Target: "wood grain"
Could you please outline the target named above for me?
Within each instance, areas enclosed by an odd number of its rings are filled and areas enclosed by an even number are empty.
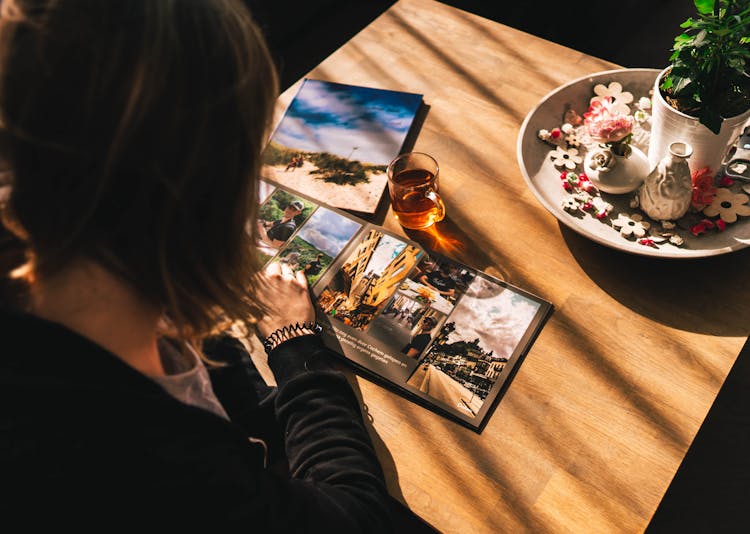
[[[430,0],[401,0],[310,73],[310,77],[344,83],[422,93],[429,110],[413,149],[433,154],[441,165],[441,190],[450,217],[431,232],[409,232],[410,238],[552,301],[556,309],[480,436],[361,378],[353,378],[372,421],[372,430],[387,472],[391,492],[442,532],[635,532],[646,527],[748,335],[750,259],[747,249],[727,256],[695,260],[662,260],[633,256],[598,245],[561,226],[529,193],[516,160],[516,138],[525,115],[551,90],[578,77],[618,66]],[[297,84],[281,95],[278,111],[282,112],[297,89]],[[383,224],[392,231],[404,232],[388,213]]]

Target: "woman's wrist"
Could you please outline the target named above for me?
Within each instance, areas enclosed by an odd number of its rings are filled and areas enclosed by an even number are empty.
[[[267,354],[269,354],[282,343],[294,338],[306,335],[320,335],[322,332],[322,328],[316,321],[303,321],[290,324],[275,330],[265,337],[261,338],[261,341]]]

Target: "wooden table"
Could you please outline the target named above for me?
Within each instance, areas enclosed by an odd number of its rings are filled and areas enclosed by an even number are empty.
[[[441,192],[450,216],[432,232],[407,234],[424,245],[551,300],[556,308],[481,435],[474,433],[364,379],[357,379],[393,494],[442,532],[637,532],[647,526],[746,339],[750,312],[750,250],[699,260],[662,260],[630,255],[603,247],[565,228],[541,206],[526,185],[516,160],[516,139],[524,117],[548,91],[577,77],[618,66],[430,0],[401,0],[311,72],[310,77],[345,83],[422,93],[429,110],[413,149],[433,154],[441,165]],[[296,84],[282,95],[280,113],[295,94]],[[404,232],[388,213],[384,226],[399,233]]]

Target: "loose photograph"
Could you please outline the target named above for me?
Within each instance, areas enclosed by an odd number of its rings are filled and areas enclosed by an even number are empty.
[[[295,271],[304,270],[309,285],[313,286],[356,233],[363,226],[354,220],[322,207],[314,212],[297,234],[279,254],[278,261],[286,263]]]
[[[369,213],[374,212],[387,184],[386,166],[399,153],[422,101],[421,95],[306,79],[287,110],[264,153],[263,176],[334,207]]]
[[[286,243],[315,209],[315,205],[308,201],[279,188],[264,202],[259,211],[259,217],[257,223],[257,229],[259,240],[259,252],[266,261],[276,255],[280,247]]]
[[[372,228],[355,247],[340,269],[317,297],[317,305],[326,315],[355,329],[365,330],[375,315],[395,292],[397,287],[417,262],[422,253],[418,248]]]
[[[533,321],[539,308],[540,303],[486,278],[477,276],[473,281],[435,337],[434,341],[407,383],[437,401],[470,417],[475,417],[508,364]]]

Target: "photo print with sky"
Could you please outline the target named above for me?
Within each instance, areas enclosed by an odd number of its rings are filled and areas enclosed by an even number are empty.
[[[294,271],[303,270],[310,286],[314,285],[350,240],[362,226],[362,224],[328,209],[321,207],[313,213],[296,235],[280,253],[278,259],[287,262]]]
[[[287,109],[264,153],[263,177],[299,191],[330,206],[366,213],[374,213],[387,184],[386,168],[389,162],[399,154],[416,115],[422,103],[422,96],[417,94],[347,85],[317,80],[306,79]]]
[[[534,321],[541,304],[536,301],[484,277],[477,276],[454,308],[452,313],[443,324],[432,345],[407,383],[450,409],[459,411],[470,417],[476,416],[498,380],[503,374],[509,361],[518,351],[519,345]]]

